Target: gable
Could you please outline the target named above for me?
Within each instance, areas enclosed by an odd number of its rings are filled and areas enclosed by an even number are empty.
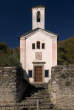
[[[31,36],[28,36],[26,40],[29,41],[34,41],[32,42],[37,41],[43,41],[51,39],[51,35],[50,37],[47,33],[40,31],[39,31],[35,32],[36,33],[29,35]]]
[[[40,35],[37,33],[43,34],[45,36],[54,37],[58,37],[58,35],[47,31],[43,29],[34,29],[36,30],[32,30],[32,31],[25,34],[20,37],[22,39],[28,39],[30,37],[34,37],[32,36],[37,34]]]

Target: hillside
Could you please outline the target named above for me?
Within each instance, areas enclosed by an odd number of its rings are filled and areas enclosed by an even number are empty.
[[[66,39],[68,40],[58,41],[58,64],[62,64],[60,65],[65,64],[74,64],[74,37],[70,37],[72,38]],[[20,54],[19,50],[20,52],[19,48],[15,47],[17,48],[12,49],[8,47],[5,43],[0,43],[0,66],[17,66],[19,63],[20,65],[19,60],[19,52]]]
[[[66,39],[68,40],[58,41],[58,64],[74,64],[74,37],[72,37],[70,38]]]
[[[20,65],[19,60],[19,48],[15,47],[17,48],[12,49],[8,47],[5,43],[0,43],[0,67],[7,66],[19,66]]]

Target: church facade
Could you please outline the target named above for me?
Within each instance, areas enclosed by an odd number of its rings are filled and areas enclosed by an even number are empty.
[[[30,83],[48,83],[51,78],[51,69],[52,67],[57,65],[57,41],[58,35],[50,32],[46,30],[45,29],[45,7],[43,6],[36,6],[38,7],[33,7],[32,10],[32,31],[25,34],[20,37],[20,61],[25,72],[25,75],[27,75],[29,79]]]

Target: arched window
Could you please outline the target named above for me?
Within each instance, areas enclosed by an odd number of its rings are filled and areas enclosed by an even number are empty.
[[[40,22],[40,11],[38,11],[37,14],[37,22]]]
[[[35,49],[35,43],[32,43],[32,49]]]
[[[37,49],[40,49],[40,41],[37,41]]]
[[[42,43],[42,49],[45,49],[45,43]]]

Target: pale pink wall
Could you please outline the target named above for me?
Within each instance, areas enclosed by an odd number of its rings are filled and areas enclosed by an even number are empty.
[[[23,69],[26,69],[26,41],[24,39],[20,39],[20,62],[22,65]]]
[[[52,40],[52,66],[58,65],[57,64],[57,42],[54,40]]]

